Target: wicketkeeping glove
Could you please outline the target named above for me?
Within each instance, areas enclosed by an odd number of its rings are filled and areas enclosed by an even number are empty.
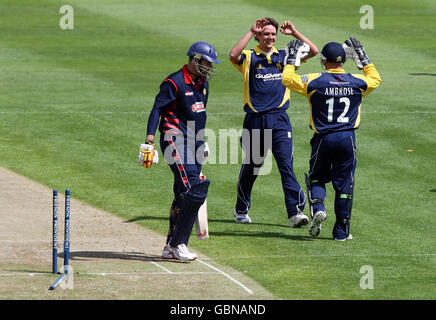
[[[355,50],[351,47],[345,43],[342,45],[346,54],[346,59],[353,60],[354,60],[356,64],[359,69],[362,69],[363,67],[357,54]]]
[[[351,37],[345,41],[343,46],[348,58],[348,57],[352,59],[356,62],[356,64],[360,69],[364,67],[369,64],[370,64],[370,61],[362,45],[358,39]]]
[[[309,54],[310,49],[309,45],[301,40],[291,40],[293,41],[289,42],[286,48],[287,56],[286,54],[285,60],[286,64],[293,65],[299,68],[301,60],[302,59]]]
[[[140,145],[138,157],[138,163],[146,168],[150,168],[153,164],[157,164],[159,159],[158,158],[158,154],[157,150],[154,149],[154,145],[147,143]]]

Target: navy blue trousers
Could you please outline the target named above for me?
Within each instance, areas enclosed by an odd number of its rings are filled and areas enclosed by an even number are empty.
[[[160,144],[162,153],[174,176],[173,190],[174,194],[174,199],[170,210],[169,229],[166,243],[170,243],[171,246],[176,246],[182,243],[188,245],[190,235],[198,213],[184,212],[184,193],[188,191],[193,185],[197,184],[201,181],[200,176],[202,165],[195,156],[202,143],[197,142],[191,146],[186,139],[173,139],[170,141],[166,141],[163,134],[161,134]]]
[[[331,181],[335,192],[335,208],[336,222],[333,231],[333,236],[338,239],[346,238],[349,234],[350,221],[351,217],[353,189],[354,185],[354,177],[356,165],[356,158],[355,135],[354,131],[342,131],[325,134],[319,134],[315,133],[310,142],[312,147],[310,162],[310,167],[309,178],[311,182],[310,186],[312,199],[321,199],[323,203],[326,195],[326,190],[325,185]],[[320,210],[326,210],[322,203],[315,203],[313,212],[315,213]]]
[[[160,141],[161,150],[167,163],[170,167],[174,176],[173,190],[175,197],[185,192],[193,185],[199,182],[200,180],[199,176],[202,169],[202,165],[197,158],[198,150],[203,144],[203,142],[196,142],[191,145],[188,143],[186,139],[173,139],[171,144],[162,137],[164,136],[162,133]]]
[[[281,177],[282,188],[284,193],[285,201],[288,217],[292,216],[303,211],[305,204],[305,195],[294,173],[293,166],[293,151],[292,128],[289,118],[286,111],[275,111],[262,114],[246,114],[243,125],[243,134],[241,138],[241,145],[245,153],[245,157],[240,172],[237,187],[237,199],[235,208],[237,213],[248,213],[251,206],[251,194],[253,186],[258,176],[259,169],[264,161],[268,150],[271,150],[277,164]]]

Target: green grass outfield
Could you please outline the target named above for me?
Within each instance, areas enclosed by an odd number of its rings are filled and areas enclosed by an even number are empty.
[[[436,299],[435,205],[436,195],[436,60],[435,23],[436,3],[432,1],[282,1],[161,1],[72,0],[67,2],[74,7],[74,30],[61,30],[59,9],[66,1],[47,1],[2,0],[0,6],[0,165],[57,189],[71,188],[74,197],[163,234],[167,233],[172,179],[169,169],[163,161],[149,170],[142,169],[136,161],[138,147],[145,137],[146,120],[161,82],[167,75],[179,69],[187,60],[186,51],[193,42],[203,40],[215,45],[222,63],[210,85],[207,127],[215,131],[242,127],[242,78],[228,61],[228,52],[258,17],[271,16],[280,22],[291,19],[299,30],[321,47],[329,41],[341,42],[352,35],[361,40],[380,73],[384,83],[363,102],[361,128],[357,132],[358,162],[352,224],[353,241],[343,242],[331,241],[331,230],[334,222],[332,189],[328,188],[327,209],[330,213],[319,238],[313,240],[306,229],[289,229],[279,174],[274,163],[271,174],[259,178],[254,186],[250,225],[238,225],[233,222],[232,213],[236,198],[236,184],[240,164],[205,165],[204,172],[212,182],[208,199],[211,238],[206,241],[191,240],[190,245],[218,262],[244,272],[280,298],[287,299]],[[310,155],[307,100],[293,93],[289,113],[294,130],[294,165],[297,176],[302,184]],[[361,30],[359,9],[364,3],[374,7],[374,30]],[[361,267],[368,265],[374,269],[374,289],[360,289]],[[321,71],[318,56],[300,68],[301,73]],[[279,34],[276,47],[284,47],[292,38]],[[346,70],[356,72],[354,62],[345,63]]]

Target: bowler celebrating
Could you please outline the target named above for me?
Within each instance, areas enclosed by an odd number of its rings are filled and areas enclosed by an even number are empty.
[[[296,228],[306,225],[309,221],[308,217],[303,214],[305,203],[305,195],[294,173],[293,166],[293,142],[291,122],[286,111],[289,107],[290,91],[282,85],[281,80],[285,57],[287,53],[286,50],[278,50],[274,47],[279,27],[278,23],[272,18],[264,18],[256,20],[249,30],[235,45],[230,53],[230,59],[235,68],[242,74],[244,83],[243,94],[244,111],[247,113],[244,119],[243,128],[249,135],[248,139],[241,138],[241,145],[245,153],[245,158],[240,171],[237,186],[237,199],[233,214],[237,223],[250,223],[251,192],[261,166],[265,158],[267,149],[271,149],[277,164],[281,177],[281,182],[290,226]],[[298,31],[290,21],[285,21],[280,27],[280,33],[291,36],[309,43],[308,53],[305,59],[317,54],[318,48]],[[247,51],[245,48],[253,35],[260,44],[253,49]]]

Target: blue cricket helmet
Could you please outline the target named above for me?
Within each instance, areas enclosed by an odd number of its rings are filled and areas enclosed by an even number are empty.
[[[340,63],[340,62],[344,63],[346,59],[346,54],[344,49],[342,45],[338,43],[334,42],[328,42],[323,48],[321,52],[321,56],[322,62],[328,61],[329,62],[336,63]]]
[[[201,57],[202,58],[208,61],[213,63],[220,64],[220,60],[219,62],[217,55],[217,52],[214,46],[206,42],[200,41],[201,42],[196,42],[192,44],[187,53],[187,56],[191,57],[192,56],[200,55]]]

